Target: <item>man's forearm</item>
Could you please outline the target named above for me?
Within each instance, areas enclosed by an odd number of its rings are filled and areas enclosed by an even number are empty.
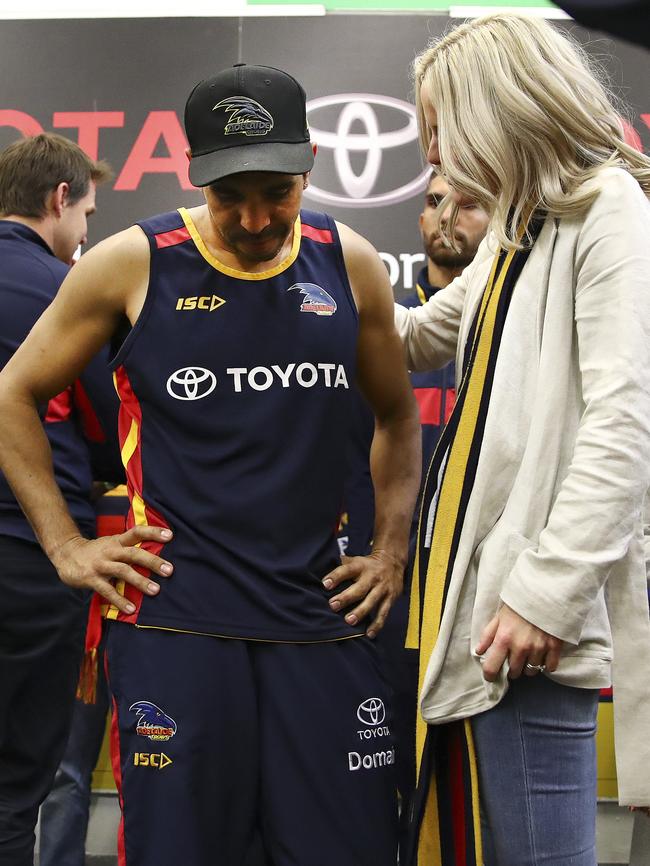
[[[415,413],[404,418],[386,423],[377,422],[371,453],[371,469],[375,494],[375,524],[373,550],[384,550],[397,558],[402,565],[406,564],[410,529],[421,478],[421,432],[418,417]]]
[[[12,399],[6,394],[0,402],[0,467],[33,529],[36,536],[47,555],[51,558],[59,547],[71,538],[80,535],[80,531],[70,516],[66,503],[56,483],[53,472],[51,450],[35,406],[30,402]]]
[[[334,593],[328,601],[332,610],[341,612],[351,627],[367,621],[366,635],[373,639],[385,623],[391,607],[402,591],[404,569],[407,561],[409,532],[421,475],[421,434],[414,399],[412,409],[406,404],[404,415],[377,420],[371,455],[371,469],[375,491],[375,532],[372,551],[369,556],[353,557],[325,576],[322,581],[325,589]],[[348,586],[339,591],[348,582]]]

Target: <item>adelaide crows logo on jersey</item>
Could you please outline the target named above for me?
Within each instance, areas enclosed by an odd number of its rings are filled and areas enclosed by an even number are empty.
[[[336,312],[337,308],[336,300],[321,287],[313,283],[301,282],[291,286],[287,291],[298,290],[305,298],[300,308],[300,312],[310,312],[320,316],[331,316]]]
[[[260,136],[268,134],[274,126],[273,116],[262,106],[254,100],[243,96],[234,96],[222,100],[214,106],[212,110],[222,109],[230,116],[224,128],[224,135],[243,134],[247,136]]]
[[[153,741],[165,741],[174,736],[177,730],[177,723],[154,704],[148,701],[137,701],[130,706],[129,711],[137,712],[136,734],[146,737]]]

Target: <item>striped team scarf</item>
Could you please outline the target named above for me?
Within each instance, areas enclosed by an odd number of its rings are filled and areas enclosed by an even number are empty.
[[[406,647],[419,650],[419,694],[421,694],[426,669],[438,636],[466,511],[473,487],[480,453],[498,353],[513,289],[530,252],[532,244],[525,249],[507,252],[501,249],[495,256],[489,278],[465,345],[461,383],[453,411],[434,452],[423,489],[411,594]],[[400,863],[404,866],[481,866],[482,862],[477,765],[469,719],[428,727],[418,711],[416,731],[416,790],[409,809],[407,842]],[[528,228],[534,242],[541,228],[542,220],[534,220]]]

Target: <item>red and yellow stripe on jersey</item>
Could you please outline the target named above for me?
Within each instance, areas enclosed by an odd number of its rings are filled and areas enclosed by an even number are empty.
[[[169,529],[169,525],[159,513],[145,503],[143,491],[143,480],[141,444],[142,414],[140,404],[134,392],[124,367],[119,367],[114,373],[114,384],[121,402],[118,423],[118,432],[122,462],[125,468],[127,479],[127,487],[130,504],[126,524],[127,530],[135,526],[157,526]],[[135,605],[136,609],[134,613],[128,614],[121,612],[113,604],[108,609],[105,618],[133,623],[137,622],[143,592],[120,579],[116,583],[116,590]],[[157,555],[164,545],[158,542],[145,542],[137,545],[150,552]],[[144,576],[149,576],[149,570],[135,566],[136,571]]]

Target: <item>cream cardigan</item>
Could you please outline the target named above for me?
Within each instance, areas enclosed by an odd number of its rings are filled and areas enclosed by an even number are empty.
[[[547,219],[515,288],[500,347],[480,458],[461,536],[438,640],[428,663],[419,704],[425,721],[435,724],[471,716],[495,706],[509,686],[505,670],[495,684],[486,683],[473,648],[502,600],[531,623],[565,641],[561,664],[551,678],[567,685],[598,688],[613,682],[619,798],[622,804],[650,805],[650,630],[644,558],[642,506],[650,480],[650,204],[635,180],[625,170],[609,168],[598,176],[599,196],[582,218]],[[469,328],[490,271],[495,241],[488,236],[464,273],[422,306],[411,309],[396,306],[396,325],[404,343],[409,369],[418,371],[439,367],[455,357],[458,371]]]

